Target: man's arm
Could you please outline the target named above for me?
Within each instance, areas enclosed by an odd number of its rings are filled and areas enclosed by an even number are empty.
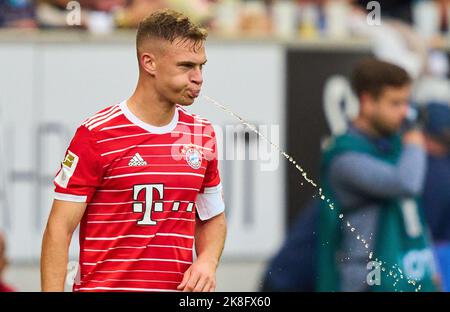
[[[331,167],[330,174],[330,178],[333,184],[337,184],[358,194],[364,194],[369,197],[382,198],[393,198],[403,196],[415,196],[421,192],[425,170],[425,153],[418,147],[407,146],[405,149],[398,164],[393,165],[377,159],[369,155],[355,152],[350,152],[337,157]]]
[[[347,153],[340,156],[332,163],[330,170],[330,182],[335,185],[340,185],[342,189],[350,190],[357,194],[365,194],[366,197],[372,197],[384,199],[400,197],[406,197],[419,195],[422,191],[424,179],[426,171],[426,155],[421,138],[421,134],[416,133],[412,133],[407,135],[404,139],[405,146],[398,163],[394,165],[379,160],[369,155],[358,153]]]
[[[178,290],[200,292],[211,292],[215,290],[216,284],[216,271],[224,246],[226,234],[226,222],[225,215],[223,212],[218,215],[208,220],[202,221],[197,219],[195,238],[195,246],[197,255],[197,259],[185,273],[182,281],[178,288]]]
[[[81,203],[57,200],[54,200],[52,208],[44,234],[42,245],[41,264],[41,288],[43,292],[54,291],[64,291],[64,287],[67,268],[68,256],[68,250],[73,233],[80,222],[86,208],[86,203]]]

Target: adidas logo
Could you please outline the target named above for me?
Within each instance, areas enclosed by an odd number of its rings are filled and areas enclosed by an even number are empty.
[[[139,153],[136,153],[129,162],[128,165],[129,166],[147,166],[147,162],[143,159]]]

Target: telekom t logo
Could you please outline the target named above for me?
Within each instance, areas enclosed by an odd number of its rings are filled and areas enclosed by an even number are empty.
[[[138,225],[156,225],[157,221],[152,219],[152,212],[163,212],[164,184],[144,184],[142,185],[133,185],[133,200],[137,201],[133,203],[133,212],[138,213],[144,212],[143,219],[137,222]],[[180,202],[178,201],[173,201],[172,211],[179,211]],[[137,202],[139,196],[140,192],[145,192],[145,204],[141,202]],[[189,202],[187,207],[186,212],[192,212],[194,204],[193,202]],[[154,190],[158,192],[159,199],[153,199]]]
[[[164,191],[163,184],[149,184],[147,185],[134,185],[133,190],[133,200],[137,201],[139,193],[145,189],[145,212],[142,220],[138,221],[138,225],[155,225],[158,223],[151,219],[152,210],[153,202],[153,189],[157,190],[159,194],[160,201],[155,201],[154,206],[154,212],[163,212],[163,204],[162,200],[164,195],[163,196]],[[133,212],[138,213],[142,213],[144,204],[141,202],[134,202],[133,205]]]

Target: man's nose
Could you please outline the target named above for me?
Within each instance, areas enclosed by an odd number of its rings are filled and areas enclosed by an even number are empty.
[[[193,73],[191,77],[191,81],[196,84],[199,85],[201,85],[203,82],[203,77],[202,70],[200,68],[196,68]]]

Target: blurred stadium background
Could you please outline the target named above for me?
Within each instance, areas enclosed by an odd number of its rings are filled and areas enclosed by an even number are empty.
[[[450,103],[450,87],[448,77],[450,1],[370,1],[204,0],[109,0],[105,1],[25,0],[0,0],[0,190],[0,228],[6,235],[9,264],[3,279],[19,291],[39,291],[39,260],[42,235],[52,201],[52,180],[66,147],[76,128],[86,117],[104,107],[124,100],[133,90],[137,77],[134,28],[142,17],[159,7],[171,7],[186,13],[210,30],[207,46],[208,63],[204,70],[205,82],[202,93],[216,99],[256,125],[266,125],[271,131],[267,135],[296,158],[313,179],[317,182],[321,143],[330,133],[343,131],[347,117],[355,114],[356,103],[348,82],[348,76],[354,63],[363,56],[373,55],[404,67],[417,81],[413,97],[418,104],[434,101]],[[274,151],[265,159],[251,159],[249,150],[259,139],[239,127],[234,119],[200,97],[190,110],[208,118],[228,136],[232,137],[232,147],[221,143],[222,159],[221,163],[229,224],[228,238],[218,276],[218,291],[258,291],[268,261],[279,249],[293,220],[316,192],[311,186],[300,185],[301,177]],[[224,157],[228,149],[244,148],[246,159]],[[71,245],[71,261],[77,261],[78,246],[76,238]]]

